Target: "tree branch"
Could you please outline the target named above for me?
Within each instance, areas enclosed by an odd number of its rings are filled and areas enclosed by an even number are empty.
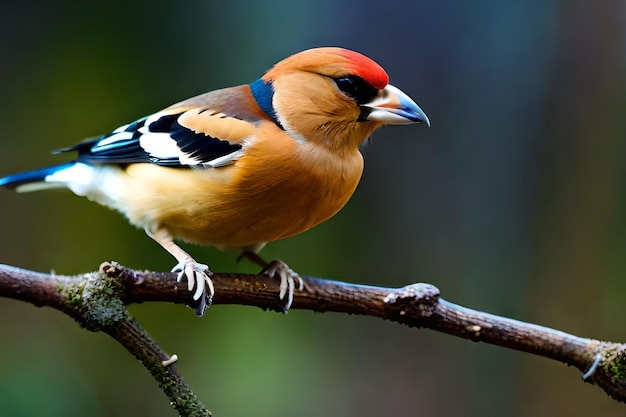
[[[412,327],[427,328],[471,340],[493,344],[550,358],[577,368],[583,373],[583,380],[598,386],[617,401],[626,402],[626,345],[583,338],[552,329],[469,309],[449,302],[441,298],[438,289],[432,285],[420,283],[396,289],[359,285],[308,277],[304,277],[304,289],[295,293],[292,309],[307,309],[319,312],[335,312],[375,316]],[[0,265],[0,296],[29,302],[37,306],[49,306],[64,312],[90,331],[103,331],[119,342],[149,370],[181,416],[205,416],[211,414],[200,402],[173,365],[168,363],[170,359],[128,313],[125,304],[158,301],[184,303],[191,298],[185,286],[177,287],[175,274],[169,273],[135,271],[113,263],[103,263],[97,273],[74,276],[51,275]],[[283,311],[278,298],[278,282],[263,275],[215,273],[212,278],[216,289],[214,304],[236,304],[257,306],[265,310]]]

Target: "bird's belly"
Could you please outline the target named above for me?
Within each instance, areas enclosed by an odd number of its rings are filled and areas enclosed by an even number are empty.
[[[252,247],[261,242],[269,242],[300,234],[321,223],[336,214],[345,204],[353,193],[334,193],[312,187],[302,190],[283,184],[256,196],[239,193],[229,198],[221,198],[217,204],[208,203],[206,209],[185,213],[185,218],[174,215],[169,218],[163,218],[161,222],[176,237],[191,242],[215,246],[221,249],[236,249]],[[187,227],[194,224],[193,228]]]
[[[153,189],[134,192],[132,208],[125,213],[132,223],[152,231],[165,228],[173,237],[186,241],[226,249],[251,248],[263,243],[297,235],[326,220],[338,212],[352,195],[360,178],[361,170],[356,170],[348,175],[344,172],[300,172],[300,175],[282,174],[276,170],[272,172],[256,171],[256,175],[239,178],[227,170],[237,169],[235,166],[214,169],[210,172],[201,170],[192,172],[196,179],[190,181],[189,172],[143,164],[129,167],[129,176],[138,175],[139,171],[147,170],[153,179]]]

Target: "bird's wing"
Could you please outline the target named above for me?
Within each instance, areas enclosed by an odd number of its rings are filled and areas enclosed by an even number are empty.
[[[215,109],[210,103],[203,103],[199,106],[187,104],[174,106],[119,128],[108,134],[59,151],[79,151],[78,160],[95,164],[111,164],[148,163],[172,167],[217,167],[231,164],[241,156],[247,139],[254,135],[256,120],[249,115],[259,112],[241,112],[245,117],[233,113],[227,114]]]

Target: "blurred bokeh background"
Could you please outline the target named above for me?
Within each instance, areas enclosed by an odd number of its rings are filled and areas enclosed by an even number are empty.
[[[626,147],[626,8],[622,2],[548,1],[302,1],[99,1],[91,2],[26,0],[0,3],[0,175],[62,161],[48,152],[109,130],[182,99],[212,89],[254,81],[277,60],[309,47],[339,45],[370,55],[388,70],[392,83],[411,95],[429,115],[433,128],[389,127],[377,132],[364,149],[366,168],[359,190],[339,215],[304,235],[270,245],[261,253],[268,259],[280,257],[302,274],[386,286],[400,286],[423,280],[439,286],[446,300],[598,339],[626,341],[626,173],[622,160]],[[248,307],[214,306],[201,321],[182,305],[132,305],[132,312],[166,350],[177,353],[186,379],[216,416],[553,416],[618,416],[626,410],[598,389],[582,382],[578,371],[546,359],[369,318],[295,311],[285,316]],[[60,313],[10,300],[0,300],[0,416],[175,416],[175,412],[144,369],[107,336],[85,332]],[[116,260],[130,267],[169,270],[174,261],[161,248],[117,214],[64,191],[27,194],[1,193],[0,263],[66,274],[94,271],[103,260]],[[257,271],[255,265],[234,263],[237,254],[190,246],[193,253],[219,271]]]

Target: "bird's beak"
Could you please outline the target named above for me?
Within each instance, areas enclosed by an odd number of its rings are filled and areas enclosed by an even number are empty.
[[[367,120],[385,124],[403,124],[422,123],[429,127],[430,123],[428,118],[422,109],[407,95],[399,89],[391,85],[387,85],[372,101],[366,104],[362,105],[362,120]]]

